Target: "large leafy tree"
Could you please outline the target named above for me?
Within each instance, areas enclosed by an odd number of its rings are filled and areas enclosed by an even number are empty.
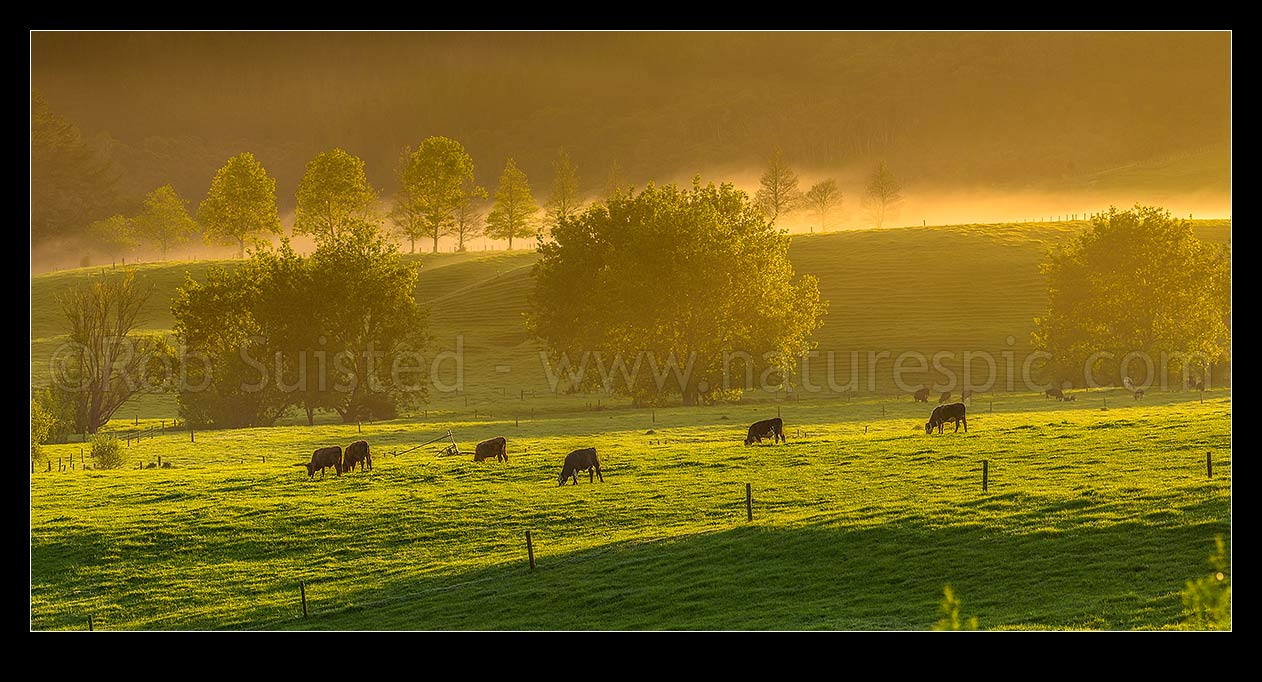
[[[545,205],[547,221],[549,228],[554,228],[563,221],[577,214],[581,209],[581,202],[579,198],[577,173],[568,154],[564,149],[560,149],[552,163],[554,174],[550,197]]]
[[[280,234],[281,230],[276,203],[275,181],[250,152],[244,152],[229,159],[213,178],[207,196],[199,206],[199,219],[205,228],[207,238],[239,245],[238,257],[244,257],[246,241],[257,234]]]
[[[474,165],[470,156],[460,143],[447,137],[433,136],[423,140],[416,150],[405,147],[396,169],[401,186],[392,214],[402,233],[411,239],[414,252],[416,238],[427,237],[432,239],[433,251],[438,252],[438,240],[452,231],[456,211],[469,197],[468,184],[473,182]]]
[[[779,216],[795,209],[802,202],[802,196],[798,188],[798,179],[796,174],[784,159],[781,149],[777,146],[768,160],[767,167],[760,179],[760,187],[754,199],[773,223]]]
[[[790,237],[774,229],[767,217],[745,194],[728,184],[700,186],[699,177],[690,190],[650,185],[638,194],[616,195],[557,226],[553,242],[541,245],[529,329],[544,341],[555,365],[580,366],[585,356],[611,371],[587,372],[576,382],[626,394],[642,402],[657,402],[678,394],[687,405],[756,387],[768,370],[783,379],[793,372],[798,358],[812,346],[807,337],[819,326],[828,305],[820,300],[817,280],[810,275],[795,278],[787,253]],[[640,363],[640,371],[622,372]]]
[[[1053,379],[1064,381],[1084,377],[1088,369],[1097,383],[1121,383],[1123,371],[1137,383],[1160,379],[1148,373],[1143,355],[1151,360],[1154,372],[1161,372],[1163,353],[1167,372],[1206,371],[1206,365],[1229,359],[1230,333],[1230,254],[1228,248],[1195,238],[1189,221],[1176,219],[1160,208],[1137,205],[1126,212],[1114,208],[1093,218],[1091,227],[1054,252],[1042,268],[1048,282],[1049,300],[1047,313],[1037,319],[1032,341],[1036,348],[1051,353]],[[1127,353],[1141,353],[1129,367],[1122,366]]]
[[[212,373],[206,374],[199,362],[187,361],[190,388],[180,394],[182,412],[196,423],[233,427],[270,424],[292,406],[304,410],[310,424],[317,410],[335,411],[347,423],[366,418],[390,418],[402,407],[424,400],[426,389],[415,373],[396,373],[395,367],[416,368],[416,358],[405,355],[425,348],[424,316],[414,298],[418,272],[416,266],[403,263],[396,247],[386,241],[375,224],[357,219],[345,225],[335,236],[321,239],[311,257],[296,255],[286,238],[277,249],[259,249],[235,271],[212,268],[204,282],[189,281],[178,291],[172,306],[176,335],[198,357],[208,358]]]
[[[351,221],[368,217],[377,194],[366,178],[363,160],[338,148],[320,153],[308,163],[297,192],[294,232],[324,238],[336,237]]]
[[[499,180],[495,195],[494,205],[487,217],[486,236],[496,239],[507,239],[511,251],[513,239],[528,237],[535,233],[532,223],[533,216],[537,213],[538,207],[534,199],[525,173],[518,168],[513,159],[509,158]]]
[[[886,162],[882,161],[869,177],[868,183],[862,200],[862,204],[869,214],[877,228],[882,228],[886,221],[897,216],[903,198],[901,183],[889,168]]]
[[[88,224],[123,209],[116,190],[117,177],[108,158],[90,148],[80,130],[64,118],[52,111],[39,93],[31,92],[31,136],[30,181],[31,239],[36,243],[48,239],[72,235]]]
[[[147,195],[141,212],[134,220],[137,235],[158,246],[163,256],[167,255],[171,247],[182,244],[198,232],[199,226],[189,213],[185,200],[181,198],[171,185],[165,185],[154,190]]]

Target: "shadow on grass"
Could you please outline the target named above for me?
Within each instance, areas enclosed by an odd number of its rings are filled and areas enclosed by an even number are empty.
[[[537,570],[529,573],[524,554],[518,562],[450,577],[385,581],[337,603],[314,603],[311,618],[259,625],[269,629],[388,630],[840,630],[927,629],[935,622],[944,584],[951,584],[962,598],[964,613],[978,615],[983,628],[1045,628],[1112,629],[1157,628],[1177,623],[1182,608],[1179,593],[1186,580],[1203,574],[1215,532],[1229,538],[1229,519],[1209,521],[1222,510],[1221,501],[1208,501],[1183,510],[1185,525],[1149,525],[1133,522],[1060,531],[1051,528],[1020,535],[995,533],[977,524],[932,528],[906,523],[849,529],[835,522],[792,528],[754,525],[654,542],[616,544],[559,556],[548,552],[546,528],[535,533]]]

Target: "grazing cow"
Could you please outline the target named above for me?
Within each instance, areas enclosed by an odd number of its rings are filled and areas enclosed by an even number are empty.
[[[1063,399],[1063,401],[1074,401],[1076,400],[1076,396],[1074,395],[1065,395]]]
[[[927,387],[916,391],[913,395],[914,401],[924,402],[928,402],[929,393],[931,393]]]
[[[486,440],[481,442],[476,445],[473,461],[480,462],[489,459],[494,459],[498,461],[508,461],[506,450],[506,439],[502,436]]]
[[[940,394],[939,403],[941,404],[945,403],[951,399],[952,393],[951,391],[945,391]]]
[[[967,423],[965,413],[965,406],[962,402],[937,406],[933,411],[929,420],[925,426],[925,434],[930,434],[936,426],[938,433],[943,433],[943,424],[949,421],[955,421],[955,432],[958,432],[961,422],[963,422],[965,431],[967,434]]]
[[[1063,401],[1064,399],[1064,395],[1061,389],[1057,388],[1050,388],[1045,391],[1045,396],[1048,398],[1054,398]]]
[[[1134,400],[1138,400],[1144,397],[1144,389],[1135,389],[1134,394]]]
[[[343,471],[348,472],[354,471],[358,464],[361,470],[365,467],[369,470],[373,468],[371,455],[368,443],[363,440],[358,440],[346,447],[343,459]]]
[[[599,477],[603,483],[603,477],[595,448],[586,448],[571,452],[566,456],[561,473],[558,478],[558,486],[563,486],[568,478],[572,477],[574,486],[578,484],[577,472],[586,469],[589,473],[589,483],[594,482],[594,477]]]
[[[1129,390],[1135,390],[1135,386],[1129,376],[1125,376],[1123,379],[1123,386]]]
[[[783,423],[780,417],[755,422],[750,426],[744,444],[747,446],[755,442],[759,442],[766,437],[770,437],[774,443],[780,442],[786,440],[783,431]]]
[[[338,446],[332,446],[315,450],[309,463],[299,464],[295,466],[306,466],[308,470],[309,478],[312,478],[316,469],[320,470],[322,479],[325,475],[324,469],[328,467],[334,468],[339,477],[342,475],[343,469],[342,465],[343,457],[342,447]]]

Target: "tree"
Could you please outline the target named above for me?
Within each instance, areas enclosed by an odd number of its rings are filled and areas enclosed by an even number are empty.
[[[581,202],[578,195],[578,182],[576,171],[564,149],[560,149],[553,162],[554,176],[550,198],[546,205],[547,219],[549,225],[554,228],[561,222],[577,214],[581,209]]]
[[[629,185],[625,183],[622,169],[615,158],[612,164],[605,183],[604,194],[607,200],[629,190]]]
[[[284,238],[277,249],[258,249],[235,271],[212,267],[203,283],[189,279],[177,292],[172,304],[176,336],[192,352],[206,359],[211,372],[192,362],[186,363],[189,388],[180,393],[181,412],[194,423],[224,427],[269,425],[293,406],[304,410],[310,425],[317,410],[336,411],[346,423],[366,418],[392,418],[400,407],[424,400],[426,387],[415,379],[417,360],[408,354],[421,351],[426,343],[424,314],[415,301],[417,267],[403,262],[396,247],[388,243],[374,223],[353,219],[333,236],[321,239],[310,257],[299,256]]]
[[[484,229],[481,221],[482,211],[479,202],[487,199],[488,195],[484,188],[467,183],[463,198],[456,210],[454,217],[454,225],[452,233],[457,238],[457,251],[464,252],[468,241],[480,235]]]
[[[171,185],[165,185],[154,190],[147,195],[141,213],[134,219],[135,231],[141,238],[145,238],[159,246],[161,252],[164,258],[171,247],[183,243],[198,231],[199,227],[188,211],[186,202],[179,196]]]
[[[48,411],[37,400],[32,399],[30,405],[31,412],[30,417],[30,435],[31,457],[33,461],[43,456],[42,444],[46,442],[54,425],[54,416]]]
[[[31,134],[30,181],[31,241],[35,243],[58,237],[70,236],[88,224],[123,208],[116,189],[117,177],[108,158],[92,150],[77,127],[51,110],[41,95],[33,91],[31,95]]]
[[[605,204],[596,204],[555,230],[553,242],[541,245],[528,329],[544,342],[552,362],[574,366],[592,357],[611,371],[582,375],[574,383],[632,396],[638,402],[659,402],[669,395],[680,395],[686,405],[754,388],[754,375],[766,380],[768,369],[781,377],[780,386],[796,366],[796,360],[813,345],[807,340],[826,310],[814,276],[795,277],[787,254],[790,238],[778,232],[747,196],[730,185],[700,187],[699,177],[691,190],[650,185],[637,195],[616,195]],[[618,365],[652,369],[622,375],[612,367]],[[734,377],[728,371],[734,367],[749,370]]]
[[[308,234],[318,238],[332,238],[352,220],[369,217],[376,193],[366,178],[363,160],[338,148],[319,154],[308,163],[297,192],[294,232],[298,234]]]
[[[798,188],[798,179],[796,173],[790,169],[783,157],[780,147],[776,147],[768,161],[767,169],[760,179],[760,187],[754,199],[773,223],[779,216],[795,209],[803,199]]]
[[[1139,384],[1155,380],[1163,367],[1170,372],[1187,372],[1195,365],[1206,371],[1210,364],[1228,359],[1230,344],[1230,253],[1227,247],[1204,242],[1194,236],[1189,221],[1176,219],[1163,209],[1136,205],[1131,211],[1110,210],[1093,218],[1091,228],[1052,253],[1041,269],[1048,279],[1048,311],[1034,321],[1033,346],[1052,355],[1051,370],[1059,381],[1090,371],[1095,381],[1120,385],[1124,376]],[[1127,355],[1134,352],[1140,361],[1126,368]],[[1143,357],[1153,363],[1150,371]]]
[[[842,195],[833,179],[827,179],[812,186],[805,195],[805,201],[820,219],[821,234],[826,228],[826,219],[830,210],[840,205],[842,200]]]
[[[96,221],[88,225],[86,232],[88,239],[101,251],[113,260],[124,256],[139,245],[133,221],[122,215],[114,215],[108,218]]]
[[[114,434],[95,434],[92,440],[91,455],[94,461],[94,467],[98,469],[115,469],[122,467],[124,458],[122,450],[122,444]]]
[[[54,387],[75,405],[75,432],[96,433],[129,398],[154,384],[155,377],[165,381],[170,377],[159,375],[154,364],[169,366],[171,350],[160,337],[136,335],[132,332],[141,321],[139,315],[154,286],[139,284],[132,270],[121,274],[96,277],[67,291],[58,299],[68,324],[68,343],[54,368]]]
[[[275,191],[275,181],[249,151],[230,158],[217,172],[211,183],[207,196],[199,206],[199,220],[205,226],[207,238],[238,244],[238,258],[243,257],[247,239],[256,234],[281,234],[281,228],[278,216]]]
[[[525,174],[516,165],[513,159],[509,158],[501,175],[495,195],[495,203],[487,218],[486,235],[495,239],[507,239],[510,251],[514,237],[527,237],[534,234],[530,220],[539,209],[534,200]]]
[[[454,214],[466,197],[465,184],[473,182],[474,166],[471,158],[459,142],[446,137],[435,136],[425,139],[414,152],[406,147],[397,167],[401,188],[396,200],[393,215],[405,234],[412,238],[414,252],[416,238],[427,236],[433,240],[433,251],[437,254],[439,238],[450,233],[454,222]]]
[[[865,209],[867,209],[877,228],[882,227],[886,220],[895,217],[903,198],[901,192],[901,185],[883,160],[870,176],[862,203]]]

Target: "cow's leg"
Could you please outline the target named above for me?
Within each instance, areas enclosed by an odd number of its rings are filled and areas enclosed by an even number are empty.
[[[593,483],[594,481],[594,468],[590,468],[588,469],[589,475],[589,483]]]
[[[955,428],[954,433],[958,433],[960,425],[960,420],[956,418],[955,423]]]
[[[961,418],[962,419],[964,426],[965,433],[967,433],[967,423],[966,416]]]
[[[601,470],[599,464],[597,463],[595,467],[596,474],[599,479],[603,484],[603,475],[601,474]]]

